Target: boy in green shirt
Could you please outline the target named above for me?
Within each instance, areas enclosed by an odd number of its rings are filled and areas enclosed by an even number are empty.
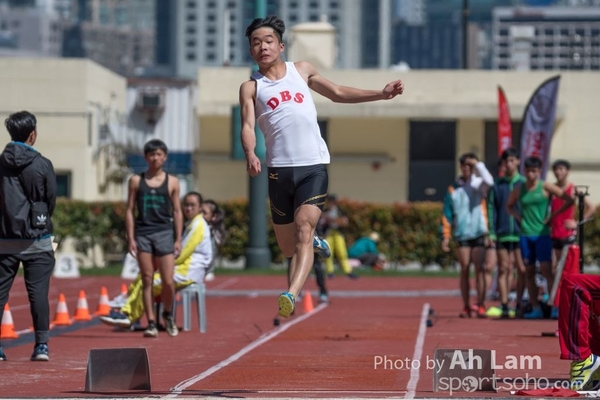
[[[539,262],[541,273],[550,284],[553,280],[551,265],[552,257],[552,243],[550,237],[549,223],[555,215],[561,212],[573,203],[574,199],[557,186],[540,179],[542,160],[538,157],[530,157],[525,160],[525,183],[511,192],[507,204],[507,210],[517,221],[521,226],[520,248],[523,261],[526,267],[526,282],[532,307],[532,311],[523,316],[528,319],[539,319],[544,317],[538,297],[538,288],[535,282],[536,268],[536,262]],[[563,207],[549,215],[550,196],[555,196],[564,200]],[[520,212],[516,207],[517,203],[520,207]]]

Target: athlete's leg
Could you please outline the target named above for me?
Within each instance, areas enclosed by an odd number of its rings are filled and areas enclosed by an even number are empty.
[[[500,301],[503,306],[508,304],[509,282],[510,260],[510,255],[507,249],[502,246],[499,242],[497,251],[498,267],[498,289],[499,293]]]
[[[486,279],[485,262],[486,250],[483,243],[476,243],[474,247],[471,250],[470,259],[474,266],[475,272],[476,286],[477,294],[478,316],[485,316],[484,308],[486,293]]]
[[[457,250],[457,259],[459,263],[461,268],[460,277],[460,289],[464,308],[463,312],[469,310],[468,313],[470,313],[470,294],[469,296],[470,288],[469,276],[470,264],[471,248],[467,246],[460,246]]]
[[[516,299],[517,307],[521,307],[523,297],[526,286],[526,268],[521,255],[521,251],[517,243],[515,249],[511,253],[514,269],[516,272]]]
[[[152,235],[155,241],[156,256],[157,268],[160,273],[162,283],[161,298],[165,313],[171,315],[173,300],[175,295],[174,272],[175,268],[174,245],[174,235],[172,230],[163,231],[157,232]]]
[[[158,265],[159,270],[162,282],[162,286],[160,294],[162,303],[165,311],[170,314],[172,311],[172,306],[175,293],[175,286],[173,278],[174,274],[174,254],[169,254],[163,256],[157,257]]]
[[[497,277],[498,276],[494,277],[494,272],[497,266],[498,261],[495,247],[485,247],[485,255],[484,270],[485,278],[486,294],[488,290],[491,296],[495,296],[498,291],[497,282]]]
[[[300,292],[312,268],[314,261],[313,239],[315,229],[321,214],[321,210],[317,207],[309,204],[300,206],[296,211],[295,222],[295,234],[294,238],[295,246],[295,252],[292,260],[290,285],[288,290],[295,298]]]
[[[156,323],[156,319],[153,307],[154,303],[154,299],[152,291],[152,285],[154,269],[152,252],[138,252],[137,258],[140,270],[142,285],[142,297],[146,316],[149,323],[152,322]]]

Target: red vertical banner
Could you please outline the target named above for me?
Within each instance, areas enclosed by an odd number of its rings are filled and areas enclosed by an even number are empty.
[[[506,98],[505,94],[501,86],[498,86],[498,120],[497,124],[498,132],[498,155],[501,155],[504,151],[512,146],[512,130],[510,112]]]

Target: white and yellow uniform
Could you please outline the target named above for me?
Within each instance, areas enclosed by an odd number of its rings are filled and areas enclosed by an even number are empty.
[[[191,284],[204,281],[204,277],[212,259],[213,252],[210,229],[202,214],[199,214],[190,221],[186,223],[182,237],[182,245],[180,253],[175,261],[174,280],[176,290],[182,288]],[[127,300],[121,311],[127,315],[131,321],[136,321],[144,315],[144,309],[142,293],[142,285],[141,276],[138,275],[136,279],[129,287]],[[161,277],[159,272],[155,272],[153,278],[153,296],[159,296],[162,289],[162,284]]]

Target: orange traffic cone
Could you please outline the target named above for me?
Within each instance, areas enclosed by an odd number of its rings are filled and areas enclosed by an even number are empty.
[[[69,314],[64,294],[60,293],[54,320],[52,323],[56,326],[65,325],[71,325],[72,323]]]
[[[128,296],[128,288],[126,284],[122,284],[121,287],[121,296],[123,296],[125,298],[129,297]]]
[[[304,313],[309,313],[313,311],[314,307],[312,297],[310,291],[307,291],[305,295],[305,296],[302,297],[302,301],[304,308]]]
[[[8,302],[4,308],[4,312],[1,323],[0,330],[1,331],[0,336],[1,339],[11,339],[18,338],[18,334],[15,332],[13,319],[9,307]]]
[[[95,315],[104,316],[105,316],[109,315],[111,308],[109,304],[109,300],[108,293],[106,287],[102,286],[104,287],[101,287],[101,292],[98,306]]]
[[[76,311],[73,319],[76,321],[88,321],[92,319],[92,318],[89,312],[88,303],[86,297],[85,291],[80,289]]]

